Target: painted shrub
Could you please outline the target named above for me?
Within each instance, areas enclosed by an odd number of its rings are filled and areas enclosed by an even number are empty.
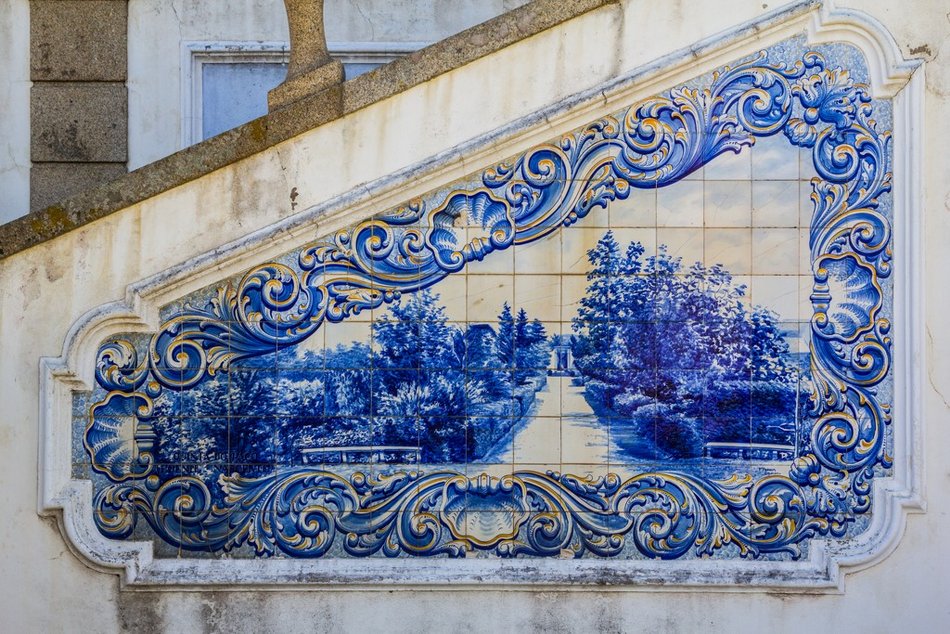
[[[795,444],[799,376],[774,312],[759,305],[749,310],[741,300],[746,291],[719,263],[707,268],[698,261],[685,270],[681,258],[670,256],[663,244],[656,255],[646,257],[643,245],[635,241],[623,248],[609,231],[587,255],[593,268],[587,276],[589,284],[574,323],[573,351],[590,403],[622,423],[615,426],[615,441],[638,458],[677,458],[701,456],[706,442]],[[643,442],[644,437],[656,439],[656,446]]]

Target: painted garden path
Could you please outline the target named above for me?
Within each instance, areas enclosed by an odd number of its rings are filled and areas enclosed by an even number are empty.
[[[513,455],[513,462],[521,468],[547,468],[562,469],[561,465],[607,465],[609,455],[615,451],[609,438],[609,428],[604,422],[600,421],[583,396],[583,387],[571,385],[571,378],[550,376],[547,381],[547,387],[538,392],[532,415],[514,428],[510,434],[496,445],[496,450],[480,462],[507,462],[503,456],[510,450]]]

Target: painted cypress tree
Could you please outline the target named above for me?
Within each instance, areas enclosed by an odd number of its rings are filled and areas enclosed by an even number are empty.
[[[614,375],[615,366],[612,353],[618,329],[616,313],[620,304],[618,300],[624,296],[623,259],[620,254],[620,247],[612,231],[608,231],[587,254],[592,267],[587,276],[588,283],[586,294],[581,300],[577,315],[572,321],[572,328],[577,335],[573,340],[573,352],[577,369],[587,378],[588,395],[609,406],[614,396],[616,379]]]
[[[498,318],[498,330],[496,336],[496,349],[501,366],[509,369],[514,367],[515,361],[515,324],[510,305],[506,301]]]

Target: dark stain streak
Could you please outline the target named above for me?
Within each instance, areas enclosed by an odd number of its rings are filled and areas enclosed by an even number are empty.
[[[139,593],[119,592],[116,599],[117,615],[121,632],[160,632],[165,631],[164,622],[159,602],[152,593]]]

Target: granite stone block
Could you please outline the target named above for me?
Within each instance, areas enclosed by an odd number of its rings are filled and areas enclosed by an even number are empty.
[[[120,177],[126,173],[125,163],[38,163],[31,168],[31,195],[30,206],[31,210],[41,209],[82,191],[96,187]]]
[[[127,158],[127,89],[123,83],[73,83],[43,82],[34,85],[31,92],[32,129],[31,134],[31,158],[33,162],[125,162]]]
[[[35,0],[30,3],[31,13],[31,80],[36,81],[125,81],[127,73],[127,0]]]

